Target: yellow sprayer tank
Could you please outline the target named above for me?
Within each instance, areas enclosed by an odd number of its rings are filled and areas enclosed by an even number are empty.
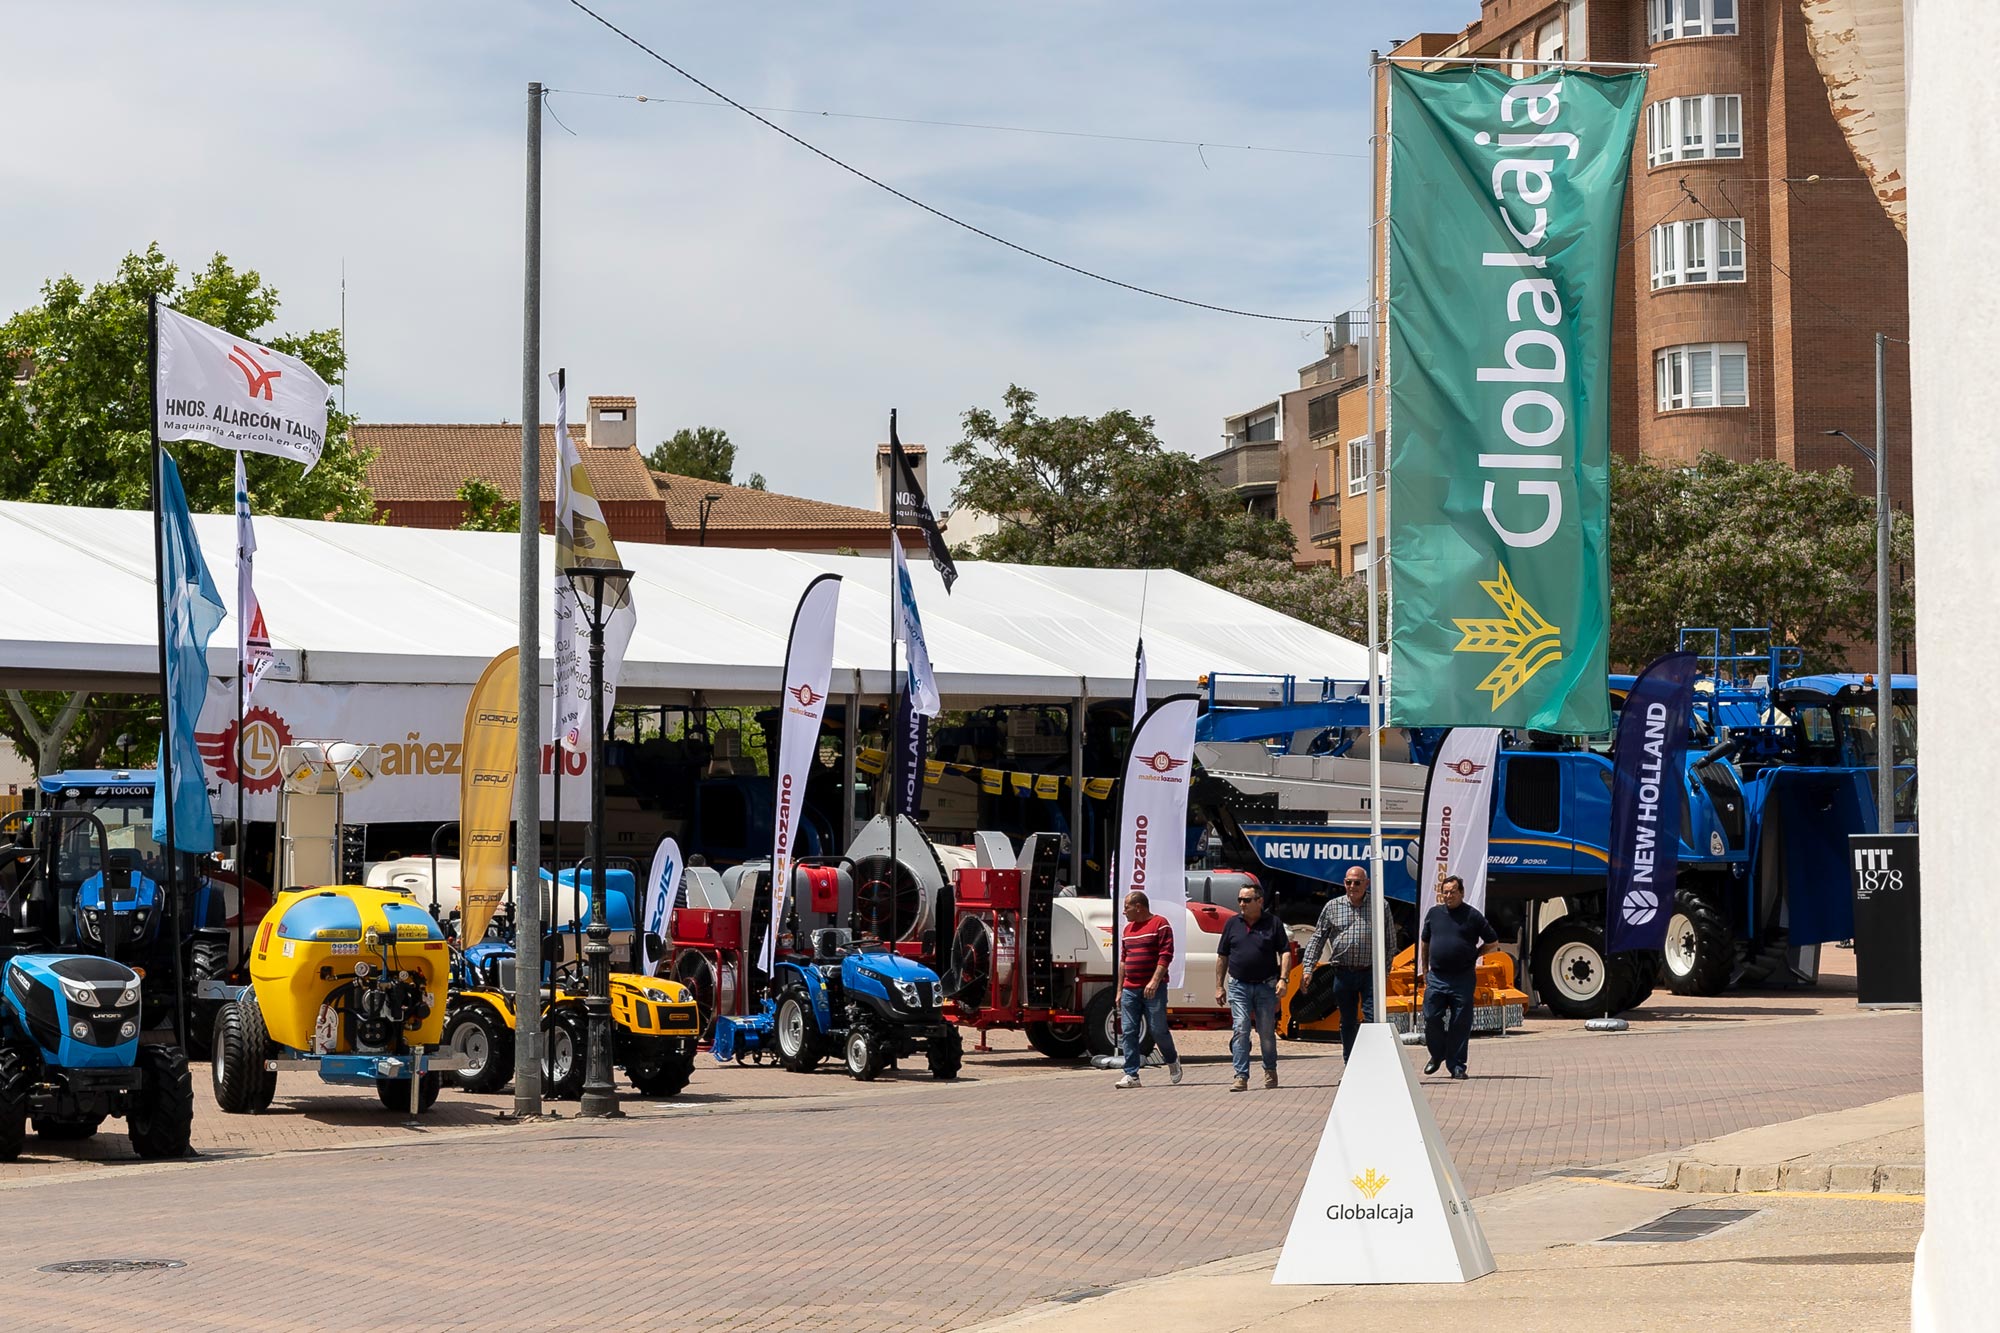
[[[450,966],[450,951],[436,922],[403,891],[353,886],[292,889],[281,893],[259,928],[250,964],[251,978],[266,1028],[274,1042],[298,1051],[328,1054],[435,1046],[442,1040]]]

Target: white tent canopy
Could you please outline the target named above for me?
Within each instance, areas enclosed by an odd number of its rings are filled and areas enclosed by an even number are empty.
[[[1034,567],[967,561],[952,595],[917,551],[910,563],[940,690],[958,706],[984,701],[1060,701],[1128,697],[1142,603],[1152,697],[1194,688],[1210,672],[1357,680],[1365,676],[1365,652],[1354,643],[1175,572]],[[265,518],[258,519],[257,588],[278,655],[273,678],[326,683],[473,684],[488,659],[516,643],[517,538],[507,535]],[[778,690],[793,608],[810,578],[828,570],[844,576],[831,694],[882,694],[888,684],[888,571],[882,558],[627,543],[619,552],[634,573],[638,620],[619,685],[621,705],[685,701],[697,691],[714,704],[765,701]],[[157,677],[152,530],[147,512],[0,503],[0,684],[17,687],[153,690]],[[234,518],[225,514],[194,517],[202,548],[224,603],[234,606]],[[550,675],[552,538],[542,539],[543,679]],[[212,639],[210,662],[217,676],[234,675],[234,620]]]

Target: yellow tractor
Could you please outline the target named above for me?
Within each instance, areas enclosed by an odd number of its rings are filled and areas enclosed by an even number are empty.
[[[250,1113],[269,1108],[280,1070],[313,1070],[328,1084],[374,1087],[384,1107],[416,1113],[435,1102],[443,1071],[460,1063],[442,1045],[451,957],[445,937],[431,916],[400,890],[344,885],[282,892],[258,929],[250,957],[251,986],[233,989],[215,1018],[212,1081],[217,1102],[225,1112]]]

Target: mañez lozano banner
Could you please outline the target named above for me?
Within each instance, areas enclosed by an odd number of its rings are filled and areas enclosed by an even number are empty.
[[[813,759],[817,750],[830,681],[841,579],[839,575],[821,574],[809,584],[796,608],[786,655],[777,762],[773,772],[775,810],[771,881],[771,917],[761,944],[759,967],[768,974],[774,971],[776,939],[783,929],[794,863],[793,850]]]
[[[1170,989],[1184,986],[1187,946],[1185,938],[1187,814],[1192,755],[1199,700],[1195,694],[1180,694],[1159,701],[1135,724],[1129,744],[1119,798],[1116,872],[1121,880],[1113,904],[1114,932],[1122,933],[1120,912],[1125,894],[1135,890],[1146,892],[1151,911],[1168,921],[1176,942],[1168,982]]]
[[[1637,677],[1621,709],[1615,744],[1607,894],[1607,953],[1664,949],[1674,900],[1680,841],[1685,759],[1698,658],[1692,653],[1670,653],[1655,660]]]
[[[1482,66],[1434,73],[1390,68],[1390,585],[1392,609],[1390,724],[1528,727],[1570,734],[1607,731],[1607,551],[1610,340],[1628,163],[1645,86],[1644,76],[1549,72],[1519,81]]]

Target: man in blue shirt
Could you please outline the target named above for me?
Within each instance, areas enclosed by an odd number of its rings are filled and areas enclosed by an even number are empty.
[[[1419,945],[1419,967],[1426,972],[1423,1012],[1429,1059],[1423,1073],[1434,1074],[1442,1064],[1449,1068],[1452,1079],[1466,1079],[1468,1050],[1473,1018],[1477,961],[1484,949],[1497,942],[1497,936],[1481,913],[1464,902],[1463,880],[1454,874],[1439,882],[1436,902],[1422,924]]]
[[[1227,1001],[1232,1017],[1231,1053],[1233,1064],[1232,1093],[1248,1090],[1251,1026],[1256,1028],[1264,1072],[1263,1087],[1277,1088],[1276,1016],[1278,995],[1283,977],[1289,970],[1289,937],[1275,914],[1265,911],[1262,889],[1252,877],[1237,896],[1239,914],[1226,923],[1217,947],[1217,1004]]]

